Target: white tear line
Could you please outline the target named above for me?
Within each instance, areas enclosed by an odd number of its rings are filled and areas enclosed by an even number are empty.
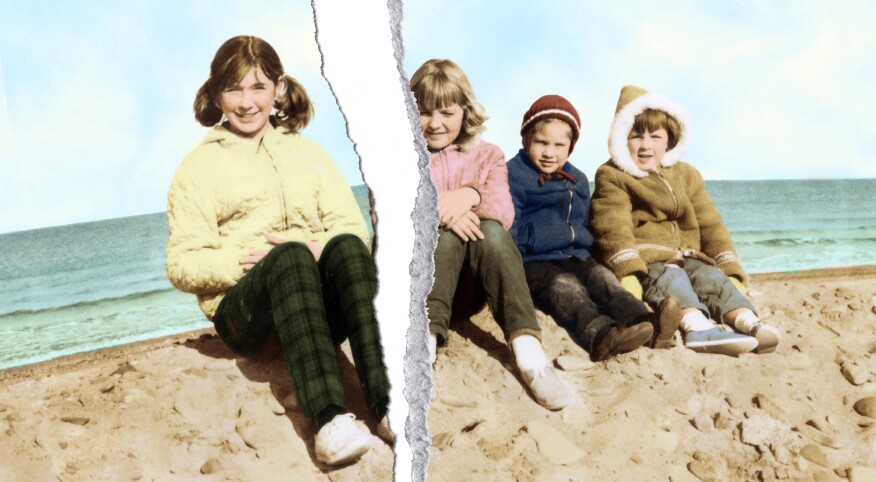
[[[419,129],[419,111],[403,67],[404,51],[401,23],[403,18],[403,0],[387,0],[391,21],[391,26],[399,79],[402,88],[411,130],[419,160],[418,164],[419,180],[414,211],[411,215],[417,240],[410,267],[411,285],[410,323],[407,333],[407,348],[404,360],[405,368],[405,393],[409,407],[409,413],[406,431],[413,454],[411,477],[418,481],[426,480],[426,472],[429,462],[429,449],[431,445],[431,434],[428,429],[427,418],[433,394],[433,372],[429,362],[428,345],[429,341],[428,324],[425,302],[434,282],[434,251],[437,245],[438,207],[438,193],[431,176],[430,169],[431,157]]]
[[[400,69],[399,3],[370,0],[313,0],[317,44],[322,58],[322,72],[336,98],[347,123],[347,134],[354,143],[365,181],[374,193],[378,222],[376,227],[379,288],[375,303],[391,388],[390,423],[394,432],[400,436],[396,438],[395,480],[424,480],[430,439],[425,423],[431,391],[431,380],[426,351],[425,295],[431,287],[432,275],[431,260],[437,234],[437,199],[430,181],[423,183],[423,172],[428,177],[428,156],[416,133],[413,115],[410,111],[410,94],[400,87],[407,84]],[[431,247],[427,239],[421,247],[414,244],[415,227],[412,218],[416,219],[417,233],[431,229]],[[432,187],[431,197],[417,196],[418,192],[427,191]]]

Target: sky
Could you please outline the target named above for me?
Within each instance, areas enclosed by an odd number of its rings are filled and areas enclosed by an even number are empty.
[[[519,120],[535,98],[551,92],[571,99],[582,117],[582,134],[571,161],[590,176],[607,157],[607,134],[621,86],[631,83],[665,95],[692,112],[695,139],[686,160],[698,166],[707,179],[746,179],[875,178],[876,166],[865,155],[876,131],[876,32],[868,27],[876,21],[876,4],[862,0],[831,2],[815,0],[766,2],[669,0],[665,2],[581,0],[577,1],[416,0],[404,5],[404,69],[409,76],[428,57],[452,58],[466,71],[490,118],[484,138],[499,145],[510,158],[519,147]],[[351,184],[362,184],[359,163],[337,103],[322,75],[309,0],[261,0],[249,3],[200,1],[111,3],[79,0],[72,2],[5,0],[0,17],[0,171],[1,232],[163,211],[173,169],[207,131],[192,118],[191,106],[195,91],[207,77],[210,60],[223,40],[244,33],[265,37],[278,50],[288,72],[300,80],[313,98],[317,116],[303,134],[325,147]],[[346,75],[363,76],[362,67],[351,67]]]
[[[856,178],[876,178],[876,164],[867,156],[876,136],[876,88],[876,2],[861,0],[834,2],[810,0],[792,1],[609,1],[596,0],[568,1],[421,0],[406,3],[403,31],[406,54],[404,64],[408,76],[429,58],[448,58],[460,65],[471,81],[476,96],[490,117],[484,139],[498,145],[510,159],[520,147],[519,127],[523,114],[541,94],[560,94],[573,102],[582,118],[582,132],[570,161],[592,178],[597,166],[608,159],[607,137],[621,88],[629,83],[666,96],[690,112],[694,130],[693,145],[684,160],[697,166],[708,180]]]
[[[0,233],[162,211],[166,208],[166,194],[175,167],[209,130],[196,122],[191,111],[195,93],[209,75],[209,65],[219,45],[233,36],[252,33],[268,41],[278,52],[287,73],[301,81],[314,103],[315,118],[302,133],[326,149],[351,185],[363,184],[359,160],[346,133],[346,124],[322,72],[310,1],[296,0],[149,2],[117,2],[77,1],[66,2],[5,0],[0,7],[0,173],[0,200],[4,213],[0,218]]]

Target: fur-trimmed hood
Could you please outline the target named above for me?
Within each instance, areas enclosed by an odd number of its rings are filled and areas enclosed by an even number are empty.
[[[661,95],[649,92],[635,86],[625,86],[622,90],[619,98],[615,116],[611,127],[608,144],[612,162],[622,170],[631,175],[639,178],[647,176],[647,172],[641,170],[631,158],[627,145],[628,137],[637,115],[650,108],[663,111],[673,117],[679,123],[680,131],[678,142],[674,148],[667,151],[660,165],[666,167],[676,164],[688,151],[692,138],[692,127],[689,114],[683,108]]]

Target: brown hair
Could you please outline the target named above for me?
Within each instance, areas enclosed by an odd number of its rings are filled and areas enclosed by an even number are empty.
[[[665,129],[668,135],[667,144],[668,149],[674,148],[679,139],[681,130],[680,126],[674,117],[661,110],[651,109],[646,109],[635,117],[634,123],[631,129],[631,134],[636,133],[641,134],[647,132],[652,133],[660,129]]]
[[[227,40],[217,51],[210,66],[210,76],[197,92],[193,107],[196,120],[202,125],[208,127],[214,126],[222,120],[223,113],[219,105],[219,97],[228,86],[238,84],[252,68],[260,68],[271,82],[279,82],[280,93],[274,103],[276,114],[276,124],[293,133],[297,133],[307,125],[313,116],[313,106],[304,88],[292,77],[284,74],[284,70],[278,55],[270,44],[258,37],[252,36],[238,36]]]
[[[461,68],[452,61],[445,59],[432,59],[425,62],[411,77],[411,88],[420,111],[429,111],[446,107],[457,103],[463,110],[463,124],[459,135],[454,142],[459,145],[462,150],[466,150],[473,146],[482,132],[486,130],[484,123],[488,118],[484,112],[483,106],[477,102],[470,83]]]

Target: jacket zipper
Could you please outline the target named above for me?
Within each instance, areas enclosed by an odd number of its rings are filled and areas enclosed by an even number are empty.
[[[282,178],[273,157],[268,149],[267,150],[262,144],[259,148],[264,150],[270,160],[271,166],[276,174],[277,183],[279,191],[282,208],[283,229],[285,230],[289,228],[288,216],[288,212],[286,204],[285,193]]]
[[[677,217],[678,213],[678,200],[670,183],[666,180],[664,176],[655,169],[652,171],[665,186],[673,199],[674,207],[673,215]],[[681,252],[677,231],[677,223],[673,220],[670,225],[673,238],[675,242],[676,251],[679,256],[683,256]]]
[[[574,194],[571,188],[567,187],[569,194],[569,203],[566,221],[571,231],[572,237],[572,243],[575,239],[575,231],[573,226],[571,225],[570,220],[572,209],[572,203]]]

